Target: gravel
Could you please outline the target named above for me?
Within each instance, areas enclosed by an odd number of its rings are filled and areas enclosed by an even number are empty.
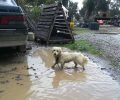
[[[113,27],[109,26],[107,27],[100,27],[100,30],[98,31],[91,31],[83,33],[82,33],[75,35],[75,39],[78,40],[86,40],[90,42],[92,44],[98,49],[102,51],[103,51],[104,56],[103,54],[104,59],[105,58],[108,58],[114,66],[114,73],[116,73],[120,80],[120,26],[119,28],[117,27]]]
[[[80,39],[87,40],[97,47],[99,49],[103,51],[104,51],[105,56],[108,57],[112,58],[118,61],[120,61],[120,29],[119,32],[118,30],[119,34],[110,34],[112,33],[108,34],[110,33],[106,34],[99,34],[97,33],[96,35],[96,31],[91,31],[86,33],[82,33],[78,35],[75,35],[75,39],[78,40]],[[109,31],[111,30],[108,28],[106,28],[110,30]]]

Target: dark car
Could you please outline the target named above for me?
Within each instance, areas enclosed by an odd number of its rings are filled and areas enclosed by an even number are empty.
[[[25,21],[25,16],[20,6],[18,6],[14,0],[0,0],[0,47],[16,47],[20,50],[25,50],[26,47],[27,37],[28,36],[27,29]]]
[[[120,18],[115,18],[111,20],[113,21],[112,22],[114,26],[119,26],[120,28]]]

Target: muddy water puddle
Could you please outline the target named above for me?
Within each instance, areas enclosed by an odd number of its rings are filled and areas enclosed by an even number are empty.
[[[4,57],[0,57],[0,100],[120,100],[120,87],[118,83],[110,77],[108,73],[107,72],[103,72],[98,65],[94,63],[90,60],[88,65],[86,66],[86,70],[82,72],[81,68],[76,69],[76,70],[72,68],[73,64],[73,63],[66,64],[65,66],[66,66],[64,70],[60,70],[58,69],[54,70],[50,68],[54,61],[51,53],[50,48],[33,48],[27,55],[17,56]]]

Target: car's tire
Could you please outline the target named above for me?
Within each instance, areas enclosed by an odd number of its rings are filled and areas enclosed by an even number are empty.
[[[26,51],[26,45],[22,45],[17,47],[17,51],[20,52],[25,53]]]
[[[118,25],[120,28],[120,23]]]

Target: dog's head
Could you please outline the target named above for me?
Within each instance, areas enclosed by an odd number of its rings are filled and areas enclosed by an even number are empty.
[[[61,53],[62,51],[61,47],[54,47],[52,48],[52,52],[54,56],[54,57],[58,57]]]

